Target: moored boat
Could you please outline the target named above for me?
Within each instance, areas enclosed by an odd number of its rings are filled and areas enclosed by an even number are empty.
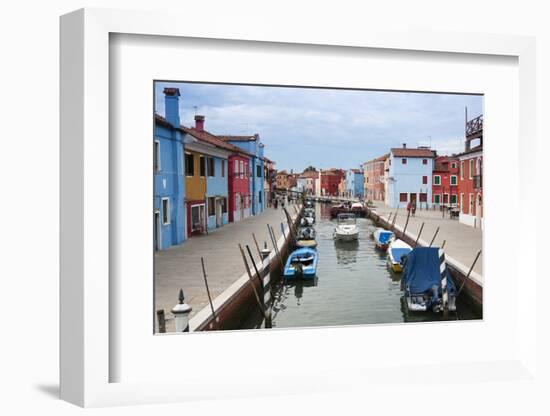
[[[375,242],[376,247],[381,250],[385,251],[387,250],[390,243],[394,236],[394,233],[390,231],[386,230],[382,228],[378,228],[374,231],[373,235]]]
[[[311,227],[305,227],[298,230],[296,237],[296,247],[302,248],[304,247],[315,248],[317,245],[316,239],[315,241],[316,234],[315,230]]]
[[[318,258],[317,251],[311,248],[299,248],[290,254],[285,265],[284,272],[283,274],[285,279],[305,278],[308,279],[315,277]]]
[[[412,249],[410,245],[400,239],[396,239],[391,242],[388,248],[387,253],[387,257],[388,263],[391,268],[395,272],[402,272],[402,267],[405,260],[404,257],[406,257]]]
[[[356,223],[356,216],[351,213],[340,213],[337,217],[337,224],[335,228],[333,236],[335,240],[348,241],[358,240],[359,230]]]
[[[410,251],[406,258],[401,281],[401,288],[404,292],[404,296],[408,311],[413,312],[421,312],[426,311],[439,312],[445,310],[452,311],[456,311],[456,288],[446,264],[443,250],[435,247],[418,247]]]
[[[337,218],[339,214],[344,213],[349,213],[350,211],[349,206],[346,204],[339,203],[339,204],[332,205],[330,209],[330,214],[331,218]]]
[[[361,217],[365,216],[365,209],[364,205],[360,202],[355,202],[351,204],[351,206],[350,211],[356,215],[356,216]]]

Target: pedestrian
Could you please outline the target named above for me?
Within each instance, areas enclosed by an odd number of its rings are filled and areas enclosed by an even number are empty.
[[[275,198],[274,201],[274,208],[277,209],[278,209],[278,198]]]
[[[415,216],[416,208],[416,202],[415,200],[412,204],[412,214],[413,218]]]
[[[408,214],[410,214],[412,206],[412,204],[410,201],[407,205],[406,210],[407,208]]]

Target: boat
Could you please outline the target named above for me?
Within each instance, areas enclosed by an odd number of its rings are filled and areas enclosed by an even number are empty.
[[[358,240],[359,231],[356,222],[356,215],[349,213],[342,213],[337,215],[337,225],[335,228],[333,236],[335,240],[349,241]]]
[[[315,241],[316,234],[315,230],[311,227],[306,227],[298,230],[296,237],[296,247],[302,248],[304,247],[315,248],[317,245],[316,239]]]
[[[304,211],[303,215],[306,217],[313,217],[311,218],[315,219],[315,209],[313,208],[305,208]]]
[[[335,204],[330,207],[330,214],[331,218],[337,218],[339,214],[344,213],[349,213],[350,211],[349,207],[347,204],[339,203],[340,204]]]
[[[387,257],[388,263],[392,270],[397,273],[402,272],[402,266],[405,259],[404,259],[409,253],[413,249],[410,245],[400,239],[396,239],[391,242],[388,248],[387,253]]]
[[[285,265],[284,272],[283,274],[285,279],[292,279],[299,278],[310,279],[315,277],[318,258],[317,251],[311,248],[299,248],[290,254]]]
[[[364,205],[360,202],[355,202],[351,204],[350,211],[356,215],[357,217],[361,217],[365,216],[365,212],[366,212]]]
[[[306,226],[312,226],[315,221],[316,220],[312,217],[302,217],[300,221],[300,225],[305,227]]]
[[[394,236],[393,232],[386,230],[382,228],[378,228],[374,231],[373,235],[375,242],[376,247],[381,250],[385,251],[387,250],[390,243]]]
[[[450,311],[456,311],[456,288],[453,281],[444,259],[444,253],[442,249],[434,247],[418,247],[410,251],[406,258],[401,281],[401,288],[404,292],[404,297],[408,311],[413,312],[422,312],[426,311],[439,312],[446,310]]]

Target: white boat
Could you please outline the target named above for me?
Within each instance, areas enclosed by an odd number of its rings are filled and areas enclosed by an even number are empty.
[[[407,256],[412,249],[410,245],[399,239],[391,241],[387,251],[388,256],[387,257],[388,263],[393,271],[398,273],[402,271],[404,261],[403,256]]]
[[[356,215],[349,213],[343,213],[337,215],[337,225],[335,228],[333,236],[335,240],[349,241],[358,240],[359,230],[356,223]]]

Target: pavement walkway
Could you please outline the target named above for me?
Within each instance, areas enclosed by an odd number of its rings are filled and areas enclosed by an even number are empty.
[[[446,255],[460,262],[468,271],[478,252],[482,247],[482,230],[461,223],[456,219],[450,219],[447,211],[443,218],[441,210],[426,209],[422,210],[417,209],[414,218],[411,214],[407,228],[406,233],[417,237],[423,222],[424,226],[420,239],[422,242],[429,244],[437,228],[440,228],[433,245],[439,246],[446,240],[444,248]],[[392,211],[392,215],[391,222],[396,211],[381,202],[375,201],[374,206],[375,211],[381,217],[387,220]],[[483,253],[477,261],[473,271],[475,273],[472,277],[476,280],[480,280],[481,285],[483,283],[482,270],[483,266],[482,263]],[[395,224],[402,230],[406,222],[407,214],[407,210],[403,208],[398,210],[397,217]]]
[[[213,300],[238,279],[246,271],[238,246],[239,242],[246,252],[246,244],[250,247],[255,259],[259,257],[252,235],[254,233],[261,249],[265,241],[272,250],[272,246],[267,229],[267,224],[271,225],[275,231],[277,240],[281,235],[281,221],[287,226],[286,217],[282,209],[267,208],[264,212],[260,214],[235,223],[228,224],[206,235],[194,236],[181,245],[155,253],[155,310],[164,309],[166,318],[166,331],[172,333],[175,329],[173,317],[170,311],[178,302],[179,289],[183,289],[186,303],[192,306],[191,318],[209,304],[201,266],[201,255],[204,259],[210,293]],[[295,215],[293,205],[287,206],[290,214]]]

